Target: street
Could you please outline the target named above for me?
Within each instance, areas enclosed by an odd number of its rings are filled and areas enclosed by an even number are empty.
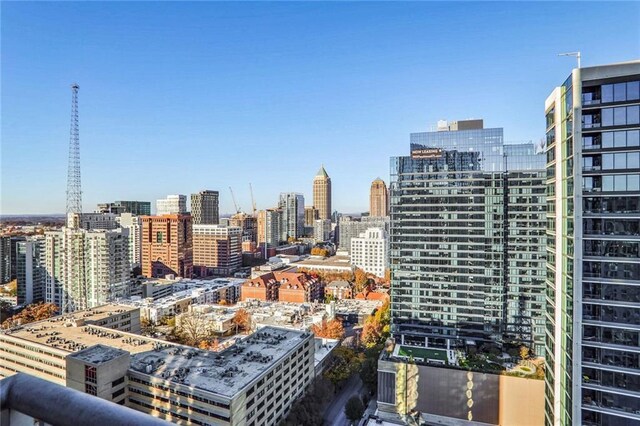
[[[349,425],[349,421],[346,417],[344,410],[346,403],[352,396],[356,395],[360,396],[363,391],[364,386],[359,376],[356,374],[349,379],[342,390],[336,395],[331,403],[325,411],[324,415],[325,425],[330,426],[345,426]]]

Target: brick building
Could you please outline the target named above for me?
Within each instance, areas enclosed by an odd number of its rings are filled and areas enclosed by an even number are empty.
[[[346,281],[342,280],[336,280],[325,286],[324,291],[325,296],[331,296],[338,300],[345,299],[349,299],[353,298],[352,288],[350,283]]]
[[[192,255],[192,224],[190,215],[176,214],[158,216],[142,216],[142,274],[147,277],[163,277],[169,274],[189,278],[191,277],[193,260]]]
[[[241,294],[241,300],[257,299],[267,301],[273,301],[302,303],[318,301],[323,298],[322,288],[319,280],[305,273],[289,272],[272,272],[247,281],[242,285]]]

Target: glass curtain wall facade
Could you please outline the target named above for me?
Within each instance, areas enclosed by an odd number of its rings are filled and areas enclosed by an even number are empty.
[[[397,342],[408,345],[442,348],[513,341],[530,344],[536,353],[541,353],[544,347],[545,199],[544,174],[544,156],[535,154],[533,144],[510,146],[503,143],[503,129],[483,129],[481,125],[475,129],[411,134],[411,156],[391,158],[391,200],[390,265],[392,273],[392,305],[393,333]]]
[[[550,425],[640,425],[640,61],[627,63],[576,69],[561,87],[556,88],[546,101],[548,213],[547,316],[546,423]]]

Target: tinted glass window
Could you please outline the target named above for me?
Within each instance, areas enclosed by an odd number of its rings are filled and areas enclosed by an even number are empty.
[[[626,175],[616,175],[614,178],[614,189],[617,191],[625,191],[626,189]]]
[[[640,131],[636,130],[632,131],[628,131],[627,134],[627,146],[639,146],[640,144]]]
[[[626,83],[616,83],[618,84],[614,84],[614,100],[615,102],[622,101],[626,100]]]
[[[627,107],[627,124],[639,124],[640,122],[640,106],[635,105],[637,106],[633,106]]]
[[[636,191],[640,190],[640,175],[628,175],[627,178],[627,190],[630,191]]]
[[[603,85],[601,91],[602,102],[612,102],[613,100],[613,85],[608,84],[610,85]]]
[[[628,82],[627,85],[627,99],[630,100],[635,100],[640,99],[640,81],[637,81],[633,82]]]
[[[624,107],[617,107],[619,108],[614,108],[614,125],[622,125],[626,124],[626,108]]]
[[[612,126],[613,124],[613,110],[612,108],[602,109],[602,125],[605,126]]]
[[[614,141],[613,132],[606,132],[602,133],[602,147],[605,148],[612,148],[614,145]]]
[[[614,169],[613,154],[603,154],[602,157],[602,165],[603,169]]]
[[[602,190],[605,191],[613,191],[613,176],[603,176],[602,183]]]
[[[626,145],[626,132],[624,131],[614,132],[614,146],[617,147],[625,147]]]
[[[618,153],[620,154],[615,154],[614,161],[616,170],[617,169],[625,169],[627,165],[626,162],[626,153]]]
[[[640,152],[636,152],[634,153],[628,153],[627,158],[627,168],[632,169],[640,168]]]

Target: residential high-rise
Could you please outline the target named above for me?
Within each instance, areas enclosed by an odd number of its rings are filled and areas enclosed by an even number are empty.
[[[305,209],[305,226],[308,227],[313,227],[316,220],[319,219],[318,211],[319,210],[312,206],[306,206]]]
[[[91,308],[128,295],[130,284],[129,241],[127,231],[122,229],[89,231],[81,229],[64,228],[59,231],[50,231],[45,233],[45,301],[59,306],[63,312],[71,312],[77,310]]]
[[[29,304],[44,301],[45,297],[46,261],[45,263],[46,243],[44,236],[34,236],[18,242],[16,248],[16,269],[17,291],[17,301],[19,305]]]
[[[241,212],[233,215],[229,220],[229,226],[240,227],[242,230],[242,241],[245,242],[257,241],[257,219],[255,216],[245,213]]]
[[[384,277],[389,261],[388,251],[389,249],[389,241],[387,232],[383,229],[379,228],[370,228],[356,237],[351,239],[351,248],[350,252],[352,264],[368,273],[371,273],[379,277]]]
[[[392,327],[394,338],[403,344],[433,348],[460,348],[487,343],[500,345],[508,341],[528,345],[539,355],[544,350],[545,208],[545,179],[544,156],[534,153],[534,144],[504,145],[502,128],[484,129],[482,120],[454,122],[441,131],[411,134],[411,155],[391,159],[391,204],[390,261],[392,277]]]
[[[10,281],[12,273],[11,268],[11,236],[0,236],[0,284],[4,284]]]
[[[313,207],[318,210],[318,219],[331,219],[332,208],[331,201],[331,180],[323,166],[321,166],[313,181]]]
[[[205,277],[215,275],[230,275],[237,271],[242,265],[242,228],[234,226],[228,227],[218,225],[193,225],[193,265],[194,273],[200,277]]]
[[[276,247],[280,244],[280,240],[282,233],[281,229],[282,223],[282,210],[278,209],[266,209],[258,212],[257,225],[257,240],[259,245],[262,245],[266,242],[267,247]]]
[[[117,215],[114,213],[79,213],[81,214],[70,213],[69,216],[77,228],[87,230],[97,230],[101,229],[108,230],[116,229],[118,227],[117,220]]]
[[[193,220],[193,224],[208,224],[213,225],[219,223],[219,195],[218,191],[205,190],[191,195],[191,213]]]
[[[372,182],[370,190],[370,206],[369,215],[372,217],[384,217],[389,216],[389,195],[387,187],[385,183],[382,179],[378,178]]]
[[[152,216],[142,216],[142,274],[147,277],[163,277],[171,274],[187,278],[191,278],[192,270],[192,224],[190,215],[176,215]]]
[[[116,201],[112,203],[98,203],[96,212],[103,213],[113,213],[117,215],[124,213],[130,213],[139,216],[151,214],[151,203],[144,201]]]
[[[545,102],[546,125],[547,185],[549,213],[547,233],[547,330],[546,421],[548,425],[640,425],[640,61],[624,63],[574,69],[562,85],[554,90]]]
[[[347,216],[341,216],[338,220],[337,230],[338,232],[338,244],[340,249],[350,251],[351,249],[351,239],[357,237],[368,229],[373,227],[383,229],[388,232],[389,228],[389,217],[362,217],[358,219]]]
[[[287,241],[290,239],[296,239],[302,237],[304,234],[304,223],[305,219],[304,198],[302,194],[296,193],[281,193],[280,196],[279,207],[282,211],[281,241]]]
[[[164,199],[158,199],[156,202],[156,215],[159,216],[171,214],[186,214],[187,210],[186,195],[169,195]]]
[[[324,242],[330,240],[331,226],[331,221],[328,219],[317,219],[314,223],[314,240],[317,242]]]
[[[122,213],[118,219],[121,227],[128,229],[129,239],[130,267],[133,269],[141,267],[142,248],[142,224],[141,217],[130,213]]]

